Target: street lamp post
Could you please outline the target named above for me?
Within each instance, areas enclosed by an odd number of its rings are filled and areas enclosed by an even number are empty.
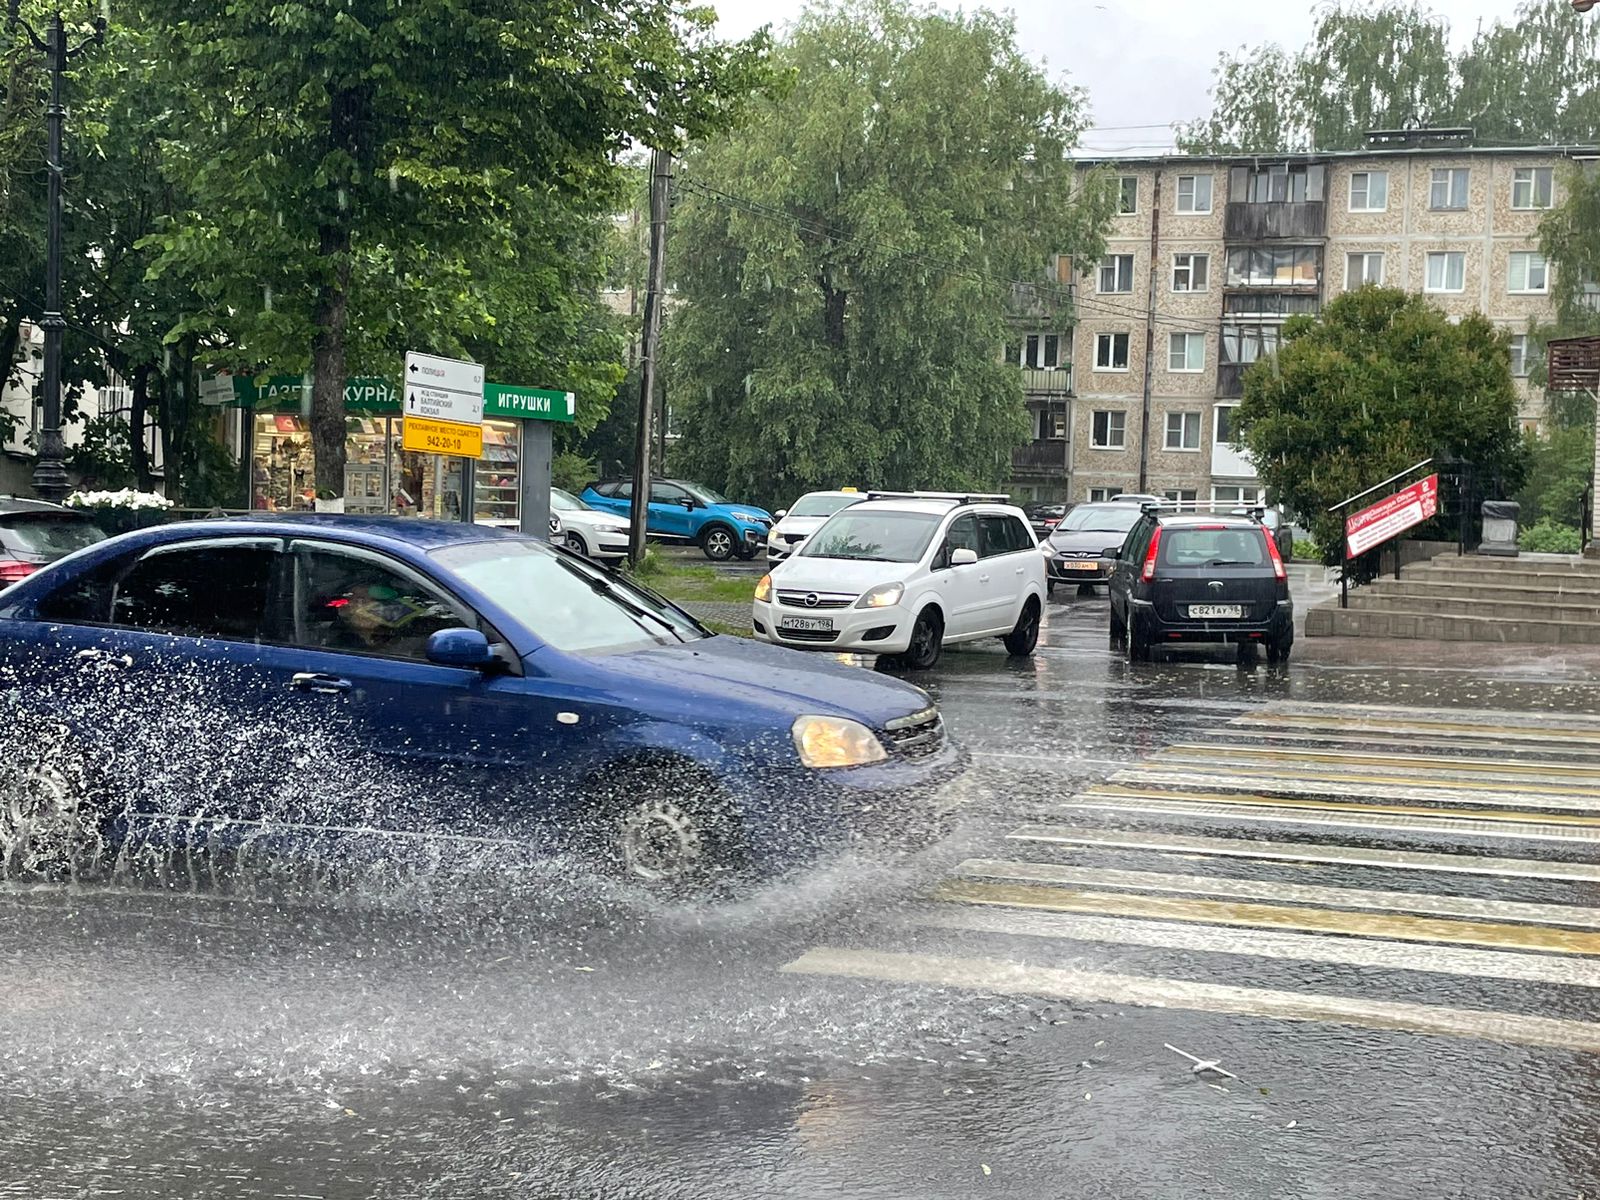
[[[13,30],[19,24],[37,50],[46,56],[51,76],[49,105],[47,109],[48,151],[47,255],[44,310],[40,322],[45,334],[43,378],[43,427],[40,432],[37,464],[32,477],[33,490],[43,499],[59,501],[67,495],[69,484],[64,462],[65,448],[62,433],[62,342],[66,323],[62,307],[62,282],[63,166],[62,157],[65,110],[62,94],[63,82],[69,63],[90,46],[103,43],[108,21],[103,11],[94,21],[94,32],[76,46],[69,46],[65,24],[59,10],[52,17],[43,38],[18,13],[18,0],[11,0],[8,24]]]

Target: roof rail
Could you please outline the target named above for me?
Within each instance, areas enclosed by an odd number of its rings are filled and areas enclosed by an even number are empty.
[[[956,505],[963,505],[979,503],[1011,503],[1011,497],[1005,493],[964,493],[917,491],[889,491],[871,490],[866,495],[867,500],[896,499],[942,500],[949,501]]]
[[[1146,502],[1141,505],[1141,511],[1146,514],[1153,514],[1162,512],[1180,515],[1186,513],[1222,513],[1248,515],[1259,521],[1264,521],[1265,514],[1270,505],[1260,503],[1246,504],[1237,501],[1227,502],[1222,501],[1198,502],[1164,500],[1159,502]]]

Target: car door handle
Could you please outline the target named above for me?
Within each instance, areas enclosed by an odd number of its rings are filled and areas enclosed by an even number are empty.
[[[134,659],[128,654],[116,654],[103,649],[89,648],[78,651],[75,657],[84,664],[120,670],[131,668]]]
[[[990,576],[986,574],[979,576],[979,582],[985,584],[990,581]]]
[[[296,690],[324,694],[337,694],[351,691],[354,685],[348,680],[331,675],[316,673],[294,673],[287,687]]]

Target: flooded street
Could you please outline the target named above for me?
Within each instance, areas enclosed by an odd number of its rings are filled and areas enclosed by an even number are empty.
[[[26,1197],[869,1197],[1582,1196],[1600,1183],[1600,1024],[1592,1020],[1600,968],[1600,685],[1583,662],[1491,671],[1419,662],[1378,671],[1306,661],[1245,670],[1204,651],[1134,669],[1106,651],[1104,597],[1055,601],[1037,658],[1014,662],[987,648],[951,653],[928,681],[955,735],[973,752],[978,795],[954,841],[908,861],[837,858],[718,907],[669,906],[548,868],[397,893],[271,904],[199,892],[13,886],[0,895],[0,1195]],[[1177,1050],[1220,1065],[1201,1072]]]

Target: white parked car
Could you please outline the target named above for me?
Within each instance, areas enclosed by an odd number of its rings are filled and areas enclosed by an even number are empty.
[[[767,544],[767,555],[769,566],[789,558],[803,541],[818,530],[835,513],[848,506],[864,499],[864,494],[856,491],[819,491],[803,495],[789,510],[778,510],[775,514],[778,520],[769,533]]]
[[[1031,655],[1036,645],[1046,590],[1045,562],[1026,517],[1004,497],[919,493],[872,493],[829,518],[792,557],[776,566],[757,586],[752,617],[757,636],[780,645],[893,656],[907,667],[924,671],[937,663],[944,645],[998,636],[1012,655]]]
[[[626,556],[629,549],[629,521],[625,518],[593,508],[582,500],[563,489],[551,487],[551,514],[559,517],[563,530],[561,538],[571,550],[597,560],[616,560]]]

